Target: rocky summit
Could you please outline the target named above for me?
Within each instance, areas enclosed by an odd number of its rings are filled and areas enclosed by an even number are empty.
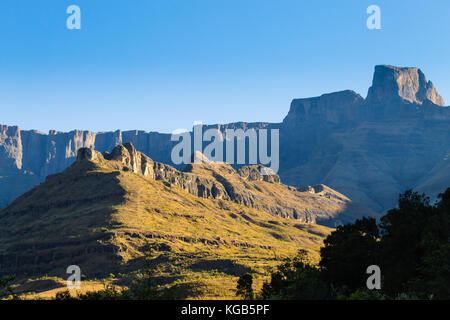
[[[431,81],[427,81],[423,72],[418,68],[405,68],[383,65],[375,66],[375,71],[373,79],[373,83],[369,90],[367,98],[367,103],[381,104],[392,101],[399,101],[404,100],[415,104],[431,103],[440,106],[444,106],[444,99],[438,94]]]
[[[207,125],[204,129],[215,128],[225,135],[225,129],[280,129],[280,168],[278,174],[282,182],[295,187],[324,184],[349,198],[355,203],[359,203],[381,213],[395,205],[398,194],[409,188],[427,192],[433,199],[449,185],[448,168],[450,149],[450,111],[433,85],[419,68],[409,68],[381,65],[375,67],[372,84],[366,98],[351,90],[325,94],[319,97],[294,99],[287,114],[282,123],[236,123]],[[140,131],[121,131],[96,133],[85,131],[60,132],[50,131],[48,135],[35,131],[21,130],[17,127],[0,126],[0,207],[4,206],[26,191],[45,180],[48,175],[63,171],[76,160],[78,150],[83,147],[92,148],[101,152],[110,151],[117,145],[132,142],[136,149],[154,160],[181,169],[185,167],[172,164],[170,156],[174,145],[169,134]],[[236,171],[241,166],[232,166]]]
[[[315,98],[293,99],[289,113],[281,124],[280,161],[280,177],[287,184],[298,186],[319,181],[343,193],[353,200],[364,204],[379,212],[392,208],[396,202],[398,194],[408,189],[424,190],[433,199],[450,184],[445,168],[447,164],[450,150],[450,107],[443,107],[444,103],[431,82],[427,81],[419,68],[402,68],[382,65],[376,66],[372,84],[366,99],[351,90],[327,94]]]

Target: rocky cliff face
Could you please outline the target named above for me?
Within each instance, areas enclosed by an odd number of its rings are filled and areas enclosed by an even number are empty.
[[[29,170],[27,163],[23,158],[24,149],[28,146],[24,144],[23,135],[17,126],[11,127],[0,125],[0,207],[2,207],[9,203],[10,201],[40,182],[39,178],[33,171]]]
[[[106,152],[102,155],[91,149],[80,149],[78,159],[81,160],[87,158],[91,161],[105,159],[110,161],[110,165],[118,170],[129,171],[151,179],[164,181],[169,185],[174,185],[179,187],[198,197],[206,198],[230,200],[230,198],[221,184],[209,179],[194,175],[178,171],[173,167],[162,163],[156,162],[144,154],[136,150],[131,142],[123,145],[119,145],[114,148],[111,153]],[[92,156],[86,157],[85,154],[92,154]]]
[[[423,72],[418,68],[405,68],[383,65],[375,66],[375,71],[373,79],[373,83],[369,90],[367,98],[367,103],[376,104],[381,104],[394,101],[397,102],[402,99],[411,103],[421,104],[429,102],[439,106],[444,106],[444,99],[438,94],[431,81],[427,81]]]
[[[323,183],[345,194],[355,201],[363,203],[380,212],[395,205],[397,195],[409,188],[420,187],[426,180],[428,186],[450,185],[450,180],[437,182],[428,181],[427,177],[445,176],[444,172],[436,173],[444,165],[438,165],[450,150],[450,108],[441,106],[445,104],[432,85],[418,68],[401,68],[389,66],[376,66],[372,85],[366,100],[360,98],[357,94],[347,91],[330,94],[315,98],[293,100],[289,113],[283,122],[281,133],[280,176],[285,183],[296,185]],[[432,197],[446,189],[441,190],[426,188]]]
[[[0,169],[16,169],[20,170],[22,167],[22,143],[20,130],[17,126],[11,127],[0,125]]]
[[[326,94],[319,97],[299,99],[294,99],[291,104],[290,110],[288,115],[284,121],[284,125],[295,124],[301,122],[312,122],[335,123],[339,123],[354,119],[358,112],[358,108],[364,103],[364,99],[358,94],[350,90]]]
[[[136,131],[121,131],[98,133],[76,130],[69,133],[50,131],[48,135],[35,130],[21,131],[18,127],[0,126],[0,207],[4,206],[12,200],[40,182],[44,181],[46,176],[61,172],[75,161],[79,149],[84,147],[93,148],[102,152],[113,149],[116,145],[126,142],[131,142],[143,152],[162,162],[170,163],[170,154],[173,144],[170,140],[170,135],[152,132]]]
[[[180,171],[168,165],[157,162],[135,149],[131,142],[116,146],[111,152],[101,153],[90,148],[81,148],[78,152],[77,162],[87,161],[107,166],[115,170],[134,173],[153,180],[162,181],[168,187],[176,186],[195,196],[208,199],[231,201],[243,206],[286,218],[293,218],[305,222],[313,222],[330,226],[351,221],[355,218],[365,215],[370,216],[377,216],[375,212],[359,206],[359,212],[354,210],[356,206],[348,198],[323,185],[312,187],[306,187],[301,190],[281,184],[279,176],[275,174],[269,175],[263,175],[265,167],[261,165],[243,166],[237,171],[228,164],[212,162],[203,155],[197,152],[194,158],[203,160],[198,163],[192,163],[186,167],[184,171]]]
[[[327,94],[317,97],[293,100],[288,114],[282,123],[247,123],[243,122],[203,126],[203,130],[214,128],[225,134],[226,129],[280,129],[280,165],[279,176],[284,183],[298,187],[323,183],[343,193],[354,201],[368,205],[376,211],[382,211],[395,205],[397,195],[406,189],[418,187],[422,190],[432,190],[431,197],[442,191],[437,186],[450,185],[445,170],[450,150],[450,108],[444,106],[444,102],[432,84],[419,68],[403,68],[383,65],[375,67],[373,82],[366,99],[350,90]],[[102,152],[112,149],[119,144],[130,142],[141,152],[160,163],[173,165],[170,158],[172,148],[175,143],[170,141],[170,135],[143,131],[122,131],[95,133],[84,131],[75,131],[64,133],[52,131],[48,134],[32,131],[22,131],[15,127],[0,126],[0,206],[3,206],[31,187],[44,180],[47,175],[62,171],[75,161],[78,148],[82,147],[93,148]],[[246,169],[238,174],[261,180],[254,170]],[[143,164],[135,163],[132,171]],[[233,165],[237,171],[242,165]]]

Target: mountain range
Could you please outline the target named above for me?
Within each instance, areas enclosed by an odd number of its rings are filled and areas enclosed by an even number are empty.
[[[289,112],[282,123],[238,123],[209,125],[204,128],[215,128],[223,133],[228,128],[280,129],[280,168],[278,173],[282,182],[299,188],[321,184],[328,186],[352,200],[380,213],[395,205],[398,194],[407,189],[414,189],[425,192],[433,198],[448,186],[450,181],[450,111],[433,85],[419,68],[404,68],[386,65],[375,66],[372,84],[365,99],[351,90],[325,94],[319,97],[296,99],[292,101]],[[67,133],[54,131],[45,134],[35,130],[21,130],[16,126],[0,125],[0,207],[4,207],[17,197],[45,180],[48,175],[61,172],[75,162],[79,148],[88,147],[102,152],[111,150],[119,144],[130,142],[140,151],[154,160],[182,169],[171,161],[170,154],[175,143],[170,140],[171,134],[140,131],[93,132],[76,130]]]
[[[4,207],[0,211],[0,276],[16,275],[15,290],[32,298],[32,292],[49,297],[64,289],[67,265],[78,265],[82,271],[84,289],[102,281],[109,281],[123,288],[132,284],[148,260],[156,267],[154,277],[160,289],[167,289],[177,298],[234,298],[237,277],[249,272],[255,275],[255,285],[260,287],[272,269],[285,258],[292,256],[300,249],[307,250],[309,259],[316,260],[323,241],[337,225],[346,224],[364,216],[379,217],[381,212],[394,206],[398,194],[409,188],[425,192],[433,198],[450,184],[450,112],[432,84],[418,68],[376,66],[372,85],[365,99],[350,90],[304,99],[293,99],[289,113],[281,123],[240,123],[204,125],[202,129],[213,129],[227,141],[227,129],[278,129],[280,134],[279,156],[280,168],[278,174],[264,175],[266,168],[260,164],[230,164],[212,161],[199,151],[193,151],[190,163],[174,165],[170,159],[174,144],[170,134],[138,131],[92,133],[87,131],[57,132],[20,131],[18,127],[0,126],[0,200]]]

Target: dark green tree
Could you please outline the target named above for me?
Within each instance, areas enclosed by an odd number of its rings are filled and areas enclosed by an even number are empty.
[[[157,283],[155,279],[155,274],[158,269],[158,265],[155,261],[153,251],[148,243],[144,247],[144,266],[137,275],[136,278],[131,285],[128,291],[124,292],[123,295],[134,300],[151,300],[162,299],[161,293],[163,292],[159,292]]]
[[[236,294],[237,296],[241,296],[244,300],[253,300],[254,296],[252,285],[253,285],[253,278],[251,274],[247,273],[240,277],[237,283],[237,289]]]
[[[377,264],[379,234],[376,220],[372,218],[362,218],[354,223],[340,226],[327,237],[324,241],[324,247],[320,249],[321,260],[319,264],[321,269],[323,278],[330,283],[343,294],[349,294],[357,289],[365,286],[367,277],[366,270],[369,265]]]
[[[381,222],[378,226],[376,220],[371,218],[364,218],[352,224],[340,226],[325,239],[324,246],[321,250],[321,260],[318,269],[305,262],[305,252],[301,252],[295,258],[287,260],[271,274],[271,280],[263,285],[261,297],[265,299],[273,298],[286,299],[324,299],[337,297],[347,299],[450,299],[450,188],[439,196],[439,201],[433,206],[427,196],[411,191],[407,191],[399,196],[398,206],[381,218]],[[374,264],[380,266],[382,279],[381,291],[369,290],[366,286],[367,275],[366,271],[368,266]]]
[[[276,271],[272,272],[270,281],[264,284],[261,293],[261,299],[281,299],[304,300],[320,300],[332,298],[332,291],[330,287],[326,282],[322,280],[319,270],[307,261],[307,252],[301,249],[298,254],[292,259],[286,259],[284,263],[277,267]]]
[[[408,292],[412,289],[410,285],[412,281],[418,277],[421,261],[426,253],[423,241],[427,233],[427,229],[434,213],[434,209],[430,202],[429,198],[422,194],[409,190],[399,196],[398,207],[390,210],[386,215],[382,217],[380,226],[382,237],[380,244],[381,252],[379,262],[384,278],[383,289],[390,295],[395,296],[396,294]]]
[[[17,298],[13,291],[11,287],[11,282],[16,278],[13,276],[3,276],[5,277],[0,277],[0,298],[5,297],[16,299]]]
[[[410,290],[417,292],[419,296],[424,298],[443,299],[450,299],[450,188],[442,194],[438,196],[440,200],[429,215],[423,229],[419,245],[420,250],[423,254],[420,258],[419,264],[417,268],[417,274],[412,281],[409,281]]]

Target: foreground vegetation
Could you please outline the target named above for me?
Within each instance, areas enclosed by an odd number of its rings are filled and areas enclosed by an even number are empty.
[[[375,219],[364,218],[354,223],[339,227],[327,237],[320,252],[322,258],[316,267],[309,262],[305,251],[301,251],[293,258],[288,259],[272,272],[270,281],[266,282],[256,298],[263,299],[352,299],[356,300],[401,299],[450,299],[450,187],[445,193],[440,195],[440,201],[432,206],[428,198],[415,192],[409,191],[399,197],[398,207],[391,210],[382,218],[378,225]],[[378,265],[381,270],[381,290],[368,290],[365,282],[369,276],[365,271],[369,265]],[[241,277],[238,283],[238,294],[245,299],[253,298],[252,276],[248,274]]]
[[[144,247],[151,247],[151,262],[158,266],[153,277],[159,293],[169,291],[175,299],[225,299],[236,298],[234,289],[239,276],[248,272],[253,274],[256,288],[260,287],[270,272],[283,258],[293,255],[300,249],[304,249],[317,259],[323,240],[333,229],[280,216],[228,200],[199,197],[167,181],[152,179],[123,168],[123,164],[110,161],[78,161],[62,173],[48,178],[46,182],[28,192],[0,212],[0,277],[14,273],[17,279],[9,286],[24,299],[47,299],[64,290],[68,265],[80,266],[82,277],[81,290],[71,292],[76,295],[114,286],[119,292],[131,289],[144,273]],[[323,203],[336,203],[344,205],[344,201],[331,199],[324,195],[293,191],[281,184],[262,181],[245,181],[246,189],[242,186],[242,192],[253,192],[260,198],[265,194],[265,203],[271,208],[284,192],[288,202],[310,209]],[[235,187],[240,177],[230,168],[210,165],[210,179],[219,174],[225,177],[228,169],[231,183]],[[202,171],[197,174],[206,180],[207,173]],[[329,210],[325,204],[322,210]]]
[[[428,197],[409,190],[399,197],[398,206],[390,211],[380,219],[379,224],[374,218],[363,218],[353,223],[338,227],[327,236],[321,249],[319,263],[307,250],[300,250],[294,257],[285,258],[283,262],[274,268],[262,285],[255,288],[254,280],[261,282],[261,275],[251,269],[240,277],[231,279],[235,287],[234,293],[242,299],[308,299],[323,300],[336,299],[365,300],[394,299],[450,299],[450,188],[439,196],[439,201],[432,205]],[[70,291],[61,291],[53,298],[59,300],[87,300],[136,299],[141,300],[152,299],[179,299],[178,286],[160,286],[156,280],[160,266],[151,245],[147,243],[144,259],[144,267],[135,273],[130,285],[122,288],[105,282],[103,289],[71,296]],[[365,282],[369,276],[366,272],[369,265],[378,265],[381,271],[381,289],[368,290]],[[0,285],[4,291],[12,293],[10,285],[12,278],[1,278]],[[199,278],[191,283],[191,293],[200,290],[199,284],[209,276],[204,273],[205,279]]]

